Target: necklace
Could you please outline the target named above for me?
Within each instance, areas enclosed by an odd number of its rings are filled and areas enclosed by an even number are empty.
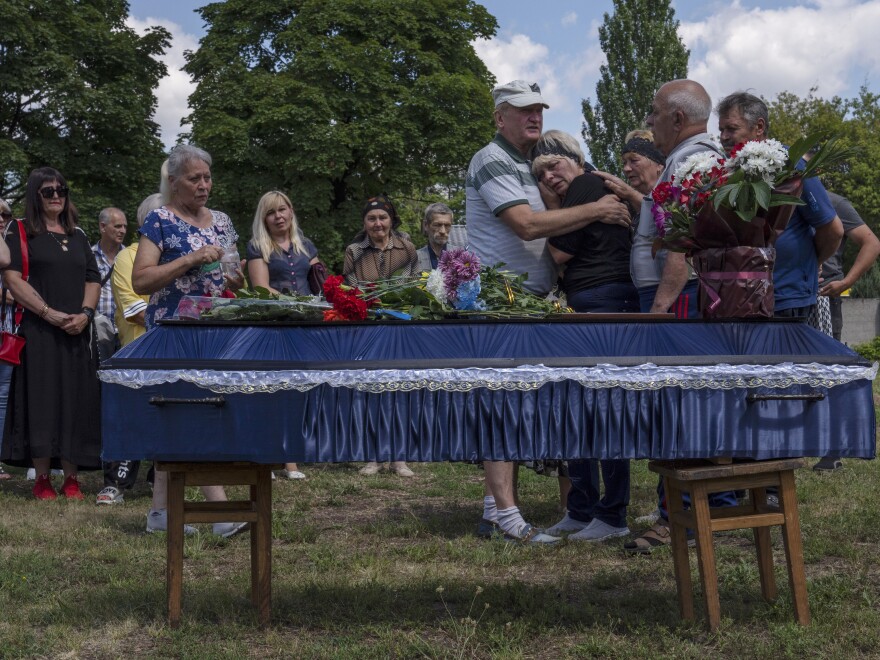
[[[59,245],[64,252],[68,251],[67,243],[69,239],[68,239],[65,234],[65,238],[60,240],[57,238],[56,233],[51,231],[46,231],[55,241]]]

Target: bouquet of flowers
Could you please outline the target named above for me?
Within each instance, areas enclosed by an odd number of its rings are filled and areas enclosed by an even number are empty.
[[[370,318],[423,319],[437,320],[446,318],[474,316],[500,318],[542,316],[563,310],[558,304],[525,291],[522,286],[526,275],[515,275],[502,269],[503,263],[489,268],[482,266],[476,254],[464,249],[452,249],[444,252],[438,262],[438,268],[416,280],[400,278],[376,282],[366,292],[343,284],[340,276],[329,277],[324,286],[325,297],[334,307],[324,313],[324,320],[362,320]]]
[[[840,148],[838,138],[832,138],[819,147],[820,133],[803,138],[787,149],[777,140],[750,141],[736,146],[726,159],[711,151],[695,154],[682,163],[670,181],[659,184],[652,193],[653,202],[652,211],[658,231],[658,238],[654,247],[692,254],[697,249],[743,247],[771,247],[785,228],[796,206],[804,204],[799,197],[803,179],[815,176],[822,170],[850,155],[852,150]],[[814,148],[816,152],[803,168],[798,169],[798,164],[805,153]]]
[[[795,207],[801,204],[802,180],[815,175],[824,168],[847,157],[853,151],[840,148],[836,137],[815,148],[821,136],[813,135],[800,140],[788,150],[776,140],[751,141],[736,146],[726,159],[711,151],[695,154],[682,163],[670,181],[659,184],[654,190],[652,211],[658,233],[653,252],[663,248],[688,254],[700,281],[700,307],[705,318],[771,317],[773,313],[773,294],[772,273],[775,260],[774,244],[786,227]],[[815,154],[800,169],[798,164],[805,153],[816,148]]]

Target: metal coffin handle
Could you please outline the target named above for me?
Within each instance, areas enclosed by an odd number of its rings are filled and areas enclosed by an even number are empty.
[[[168,405],[208,405],[220,408],[225,406],[226,402],[223,396],[215,397],[193,398],[169,398],[160,395],[152,397],[148,400],[148,404],[160,407]]]
[[[751,393],[747,395],[746,399],[748,403],[752,403],[760,401],[791,400],[816,401],[823,401],[827,396],[821,392],[812,392],[803,394],[757,394]]]

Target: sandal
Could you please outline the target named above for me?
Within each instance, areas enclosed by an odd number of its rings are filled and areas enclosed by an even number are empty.
[[[627,552],[633,554],[649,554],[656,548],[669,545],[672,543],[671,532],[668,521],[659,518],[655,524],[635,539],[624,544],[623,549]],[[695,546],[695,540],[690,534],[687,542],[689,547]]]

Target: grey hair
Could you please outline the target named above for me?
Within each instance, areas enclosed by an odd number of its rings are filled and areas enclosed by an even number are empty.
[[[563,131],[554,129],[546,131],[538,141],[532,150],[532,156],[535,161],[544,156],[559,157],[567,157],[574,161],[579,167],[583,168],[585,164],[585,156],[577,140],[571,135]]]
[[[198,147],[191,145],[182,144],[174,147],[171,151],[167,160],[163,163],[161,172],[160,193],[162,194],[164,203],[169,203],[171,200],[171,193],[170,184],[167,179],[170,177],[178,178],[182,174],[187,164],[192,161],[197,160],[203,161],[210,167],[212,164],[212,159],[209,153]]]
[[[424,211],[423,221],[426,226],[432,221],[435,215],[447,215],[452,216],[454,215],[452,209],[447,205],[439,202],[430,204]]]
[[[762,99],[750,93],[743,91],[737,91],[720,100],[715,110],[719,116],[727,115],[734,110],[747,122],[749,128],[753,128],[757,124],[758,120],[763,119],[765,128],[764,130],[765,136],[769,133],[769,114],[767,106]]]
[[[101,210],[98,216],[99,225],[106,225],[112,221],[114,215],[118,213],[124,217],[124,213],[118,208],[114,207],[108,207]]]
[[[708,121],[712,110],[711,98],[699,84],[689,81],[671,81],[689,83],[688,85],[679,85],[668,91],[666,97],[666,103],[671,111],[680,110],[684,115],[689,123],[703,123]],[[693,87],[699,87],[699,94]]]
[[[138,227],[142,227],[143,223],[150,212],[159,208],[163,205],[163,197],[161,193],[154,193],[143,200],[137,209],[136,216]]]

